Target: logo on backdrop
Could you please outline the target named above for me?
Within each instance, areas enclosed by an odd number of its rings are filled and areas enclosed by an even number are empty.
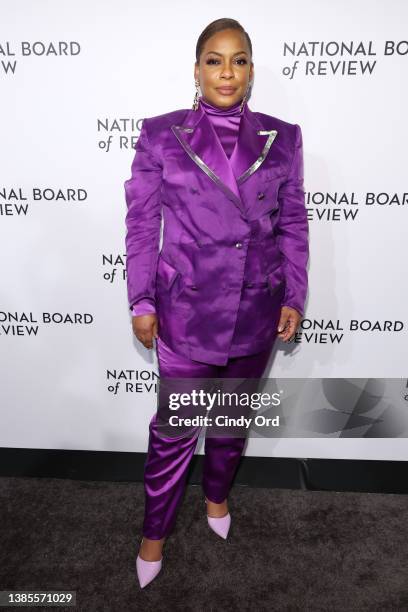
[[[81,51],[80,43],[73,41],[68,42],[64,41],[53,42],[33,41],[22,41],[18,42],[0,41],[0,75],[11,77],[15,75],[17,70],[18,64],[21,58],[29,57],[31,61],[38,58],[51,57],[65,58],[79,55]]]
[[[98,148],[105,152],[109,152],[114,149],[124,150],[128,150],[135,147],[142,125],[143,118],[136,119],[134,118],[97,118]]]
[[[405,331],[405,326],[403,322],[399,320],[348,319],[350,320],[332,319],[312,319],[306,318],[302,320],[293,340],[294,343],[318,344],[339,344],[343,342],[344,338],[356,333],[361,335],[366,334],[372,334],[376,336],[380,347],[382,335],[398,333]]]
[[[102,254],[103,279],[109,283],[113,284],[117,279],[121,282],[126,280],[126,254],[115,254],[111,253],[107,254]]]
[[[157,372],[146,369],[125,369],[107,369],[106,374],[107,390],[113,395],[117,395],[120,393],[149,393],[156,394],[158,390],[158,384],[159,376]]]
[[[64,188],[48,187],[44,188],[34,187],[27,191],[20,187],[6,187],[0,185],[0,216],[27,216],[34,208],[40,204],[51,203],[59,206],[64,204],[73,205],[84,202],[88,197],[87,191],[82,188]]]
[[[305,201],[307,209],[309,221],[325,221],[329,222],[348,221],[352,222],[359,218],[359,213],[368,209],[395,208],[402,208],[408,204],[408,192],[397,193],[381,192],[376,193],[372,192],[367,192],[359,195],[354,192],[347,193],[343,192],[305,192]]]
[[[94,322],[93,314],[88,313],[68,312],[44,312],[37,314],[30,311],[0,311],[0,336],[37,336],[42,328],[46,326],[68,326],[71,328],[74,326],[89,325]]]
[[[371,41],[352,41],[289,41],[283,43],[282,55],[287,60],[294,60],[282,67],[282,74],[289,79],[293,79],[298,75],[309,77],[338,77],[371,76],[376,68],[378,58],[408,56],[408,40],[397,41],[391,40],[375,43]]]

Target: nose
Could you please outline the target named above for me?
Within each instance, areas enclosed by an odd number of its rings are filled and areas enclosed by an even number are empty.
[[[233,77],[233,71],[231,65],[228,63],[226,63],[223,68],[221,73],[221,77]]]

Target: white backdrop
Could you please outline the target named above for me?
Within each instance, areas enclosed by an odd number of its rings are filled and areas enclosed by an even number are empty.
[[[408,357],[405,272],[408,187],[406,175],[408,130],[406,109],[408,48],[407,36],[408,4],[402,1],[310,1],[275,2],[238,0],[209,3],[206,7],[182,0],[146,3],[129,0],[0,1],[0,249],[2,268],[0,289],[1,403],[0,446],[13,447],[138,451],[147,450],[148,423],[155,409],[156,357],[133,337],[125,286],[125,203],[123,183],[128,177],[142,118],[192,106],[194,94],[193,68],[196,39],[208,22],[226,16],[239,19],[252,38],[256,79],[249,107],[302,126],[305,161],[305,187],[310,224],[309,296],[304,320],[294,343],[277,345],[266,376],[342,378],[405,377]],[[408,459],[406,439],[335,438],[250,439],[245,454],[270,456]]]

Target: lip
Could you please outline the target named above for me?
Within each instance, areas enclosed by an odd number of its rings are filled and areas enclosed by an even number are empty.
[[[236,88],[225,86],[227,87],[222,87],[216,88],[218,92],[222,95],[230,95],[236,92]]]

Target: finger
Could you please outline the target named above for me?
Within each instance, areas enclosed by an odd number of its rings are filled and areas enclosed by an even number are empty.
[[[288,320],[286,316],[284,316],[280,318],[278,325],[278,332],[283,332],[287,324]]]
[[[278,334],[279,338],[283,340],[283,341],[287,341],[291,338],[294,337],[295,327],[294,322],[292,321],[288,321],[286,329],[282,332],[283,333]]]
[[[140,334],[137,336],[140,342],[148,349],[152,348],[153,345],[151,336],[144,334]]]
[[[290,320],[286,318],[283,324],[281,322],[278,326],[278,335],[281,336],[285,335],[290,327]]]
[[[288,333],[286,337],[284,339],[285,342],[289,342],[293,340],[295,336],[295,335],[292,330],[292,332]]]

